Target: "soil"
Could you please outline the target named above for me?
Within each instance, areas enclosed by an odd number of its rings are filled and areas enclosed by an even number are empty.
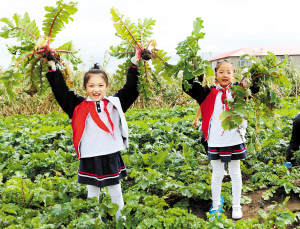
[[[60,61],[60,55],[55,52],[51,50],[48,50],[43,54],[43,58],[45,58],[49,61],[55,61],[55,63],[61,62]]]
[[[268,189],[257,190],[253,192],[246,193],[242,193],[242,195],[246,196],[252,199],[252,203],[248,204],[242,205],[243,217],[244,220],[251,218],[255,218],[255,217],[259,216],[258,210],[263,210],[267,212],[268,210],[268,206],[272,205],[277,203],[282,204],[287,196],[291,196],[284,208],[288,208],[291,212],[300,212],[300,200],[299,193],[295,193],[291,191],[290,195],[286,193],[283,187],[280,187],[270,200],[265,200],[261,198],[262,193],[263,193]],[[189,204],[193,214],[197,216],[206,220],[207,219],[206,214],[209,210],[212,203],[211,200],[199,200],[189,199]],[[223,212],[229,219],[233,219],[231,217],[231,209],[228,209]],[[294,228],[300,225],[300,222],[296,222],[290,227],[288,226],[287,228]],[[230,176],[225,176],[222,182],[230,182]],[[251,177],[243,174],[243,183]]]
[[[145,60],[149,60],[152,59],[152,54],[149,50],[145,49],[142,51],[141,52],[141,58]]]

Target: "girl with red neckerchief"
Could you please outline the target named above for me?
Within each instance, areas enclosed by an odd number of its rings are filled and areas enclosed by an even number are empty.
[[[73,141],[80,163],[78,171],[78,182],[87,185],[88,193],[87,197],[91,198],[95,197],[99,199],[100,192],[100,188],[107,186],[113,202],[118,204],[119,208],[116,214],[116,220],[121,216],[121,211],[124,205],[120,181],[123,177],[127,176],[126,167],[121,156],[120,151],[128,147],[128,128],[124,113],[134,102],[139,94],[137,87],[138,83],[138,69],[137,62],[140,58],[138,50],[132,60],[132,64],[127,73],[126,83],[122,89],[121,89],[112,96],[105,95],[109,85],[107,74],[97,65],[85,73],[83,85],[86,91],[88,96],[84,97],[76,94],[68,88],[61,72],[56,66],[54,61],[43,59],[49,66],[49,71],[46,75],[56,99],[61,107],[68,115],[71,120],[73,135]]]
[[[232,204],[232,219],[241,219],[243,214],[240,203],[242,186],[242,179],[239,161],[247,157],[247,150],[244,137],[246,132],[247,122],[244,118],[241,126],[238,128],[231,130],[224,130],[221,125],[221,121],[219,118],[222,112],[228,108],[228,104],[227,99],[231,99],[232,95],[229,89],[232,85],[233,81],[235,75],[233,65],[226,60],[218,61],[215,70],[215,75],[217,83],[216,86],[210,87],[202,87],[201,83],[203,79],[203,75],[199,76],[198,80],[192,79],[188,80],[188,83],[193,87],[187,91],[183,86],[184,91],[197,101],[201,108],[202,122],[201,130],[203,131],[204,139],[208,146],[208,158],[210,159],[213,168],[211,184],[212,196],[212,206],[209,211],[210,215],[216,212],[222,213],[223,209],[224,200],[221,196],[221,188],[224,175],[224,162],[228,163],[229,172],[232,182],[232,193],[233,197]],[[250,86],[253,93],[257,92],[260,89]]]

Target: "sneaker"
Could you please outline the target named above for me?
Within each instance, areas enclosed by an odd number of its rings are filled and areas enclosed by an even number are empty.
[[[224,197],[222,195],[220,198],[220,202],[222,206],[224,205],[225,201],[224,202]]]
[[[225,201],[224,202],[224,198],[222,195],[220,198],[220,203],[222,208],[223,208]],[[209,210],[210,212],[213,208],[213,205],[212,204]]]
[[[292,163],[290,162],[284,162],[284,164],[283,165],[287,167],[287,168],[292,167]]]
[[[214,209],[211,207],[209,211],[209,214],[215,215],[216,211],[217,212],[221,214],[223,211],[223,206],[220,205],[218,209]],[[209,218],[213,220],[215,219],[215,216],[210,216]],[[218,217],[220,217],[219,215]]]
[[[232,218],[235,219],[241,219],[243,215],[241,208],[242,207],[233,207],[232,210]]]
[[[216,212],[221,213],[223,212],[224,201],[224,197],[222,195],[220,198],[220,203],[222,204],[220,204],[218,209],[214,209],[213,211],[213,205],[211,206],[209,210],[209,214],[215,214]],[[213,219],[214,219],[214,216],[209,217]]]
[[[223,206],[219,206],[219,208],[218,209],[214,209],[211,207],[209,211],[209,214],[215,214],[216,212],[221,213],[223,212]]]

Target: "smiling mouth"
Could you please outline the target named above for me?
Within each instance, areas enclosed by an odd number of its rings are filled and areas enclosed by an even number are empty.
[[[100,96],[100,93],[96,93],[98,94],[93,94],[93,96],[96,96],[94,97],[99,96]]]

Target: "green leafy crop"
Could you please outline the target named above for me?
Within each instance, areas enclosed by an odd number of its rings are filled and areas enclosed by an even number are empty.
[[[181,60],[176,64],[177,73],[182,70],[184,71],[183,76],[183,81],[184,87],[189,88],[189,84],[185,81],[195,77],[199,76],[203,74],[204,76],[202,84],[204,86],[211,86],[214,81],[214,72],[209,62],[197,54],[201,49],[199,45],[199,40],[204,38],[205,33],[200,30],[204,28],[202,19],[198,17],[194,22],[193,26],[193,30],[190,36],[189,36],[183,41],[178,43],[178,45],[176,49],[179,56]]]
[[[286,91],[289,92],[292,86],[291,81],[286,74],[286,63],[288,58],[286,56],[285,60],[281,61],[272,53],[268,51],[268,55],[263,58],[257,58],[248,54],[240,57],[251,60],[252,64],[249,68],[244,69],[240,83],[240,85],[234,85],[230,88],[233,98],[228,100],[229,110],[225,110],[220,117],[224,130],[231,130],[240,126],[243,118],[247,118],[252,105],[250,98],[252,97],[255,105],[256,123],[256,131],[259,132],[260,121],[259,121],[261,116],[265,116],[269,117],[274,116],[274,111],[281,106],[282,97],[286,94]],[[250,86],[252,90],[256,91],[256,93],[252,93]]]
[[[156,49],[157,44],[155,40],[151,38],[153,27],[156,21],[151,18],[143,20],[139,19],[138,24],[134,24],[129,18],[124,19],[117,8],[111,8],[112,20],[114,22],[114,26],[116,30],[116,36],[122,39],[121,43],[119,45],[110,47],[110,55],[119,59],[128,58],[124,63],[120,65],[114,77],[114,84],[118,84],[123,81],[124,76],[131,63],[130,58],[132,58],[137,49],[141,54],[141,60],[139,61],[140,73],[139,82],[140,80],[139,90],[147,101],[152,94],[151,85],[151,80],[150,76],[160,74],[161,74],[167,81],[174,71],[172,66],[166,62],[170,59],[165,51]],[[147,60],[152,59],[153,70],[147,61]],[[149,50],[150,44],[153,48]]]
[[[77,3],[73,2],[67,4],[57,0],[56,7],[48,6],[45,7],[46,13],[42,29],[45,34],[41,34],[37,26],[35,20],[31,21],[28,13],[25,13],[23,18],[17,14],[13,15],[13,20],[6,18],[1,18],[1,21],[5,23],[6,25],[2,27],[2,32],[0,32],[0,36],[5,39],[16,38],[19,43],[20,44],[8,47],[9,52],[13,55],[12,59],[12,63],[8,69],[4,73],[0,79],[0,82],[4,84],[7,94],[11,100],[15,97],[14,88],[25,87],[25,92],[32,95],[38,92],[40,96],[45,96],[49,91],[49,87],[44,75],[47,71],[42,60],[43,57],[50,57],[58,63],[64,66],[64,62],[63,59],[72,63],[75,69],[78,64],[81,63],[81,59],[74,54],[78,53],[71,41],[55,49],[50,48],[50,45],[54,40],[59,32],[68,24],[70,20],[73,21],[72,15],[77,12]],[[66,80],[68,80],[68,72],[63,70]]]

